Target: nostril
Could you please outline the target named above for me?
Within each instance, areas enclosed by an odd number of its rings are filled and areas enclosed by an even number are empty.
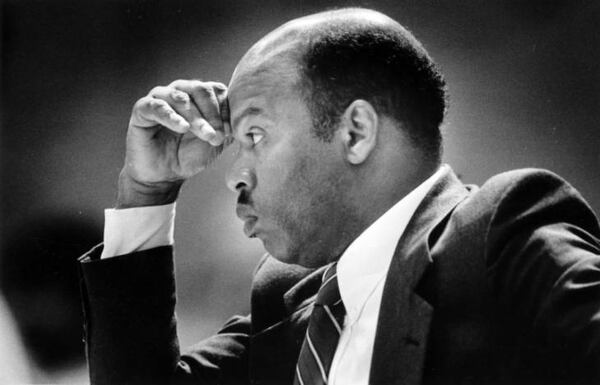
[[[227,180],[227,184],[228,188],[234,192],[238,192],[242,190],[252,190],[256,184],[256,180],[254,175],[252,171],[247,168],[234,168],[228,175]]]
[[[235,186],[235,190],[238,191],[245,189],[247,186],[245,182],[238,182]]]

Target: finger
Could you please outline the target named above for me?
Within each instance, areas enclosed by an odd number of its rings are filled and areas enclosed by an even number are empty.
[[[166,101],[146,96],[137,101],[134,107],[135,112],[132,116],[132,124],[139,127],[146,128],[159,124],[177,133],[184,134],[190,129],[190,124],[172,108]]]
[[[179,80],[171,83],[171,86],[190,95],[193,102],[200,112],[205,121],[215,130],[215,137],[210,143],[214,145],[221,145],[225,137],[224,126],[220,113],[219,102],[214,87],[216,83],[208,82],[203,82],[196,80]]]
[[[178,90],[170,86],[166,87],[160,86],[151,90],[149,94],[154,98],[166,101],[177,113],[185,118],[189,122],[190,126],[189,131],[199,138],[213,145],[220,145],[222,141],[214,128],[204,118],[196,105],[191,99],[188,93]]]
[[[226,143],[224,144],[229,144],[232,140],[232,132],[230,120],[230,112],[228,100],[227,95],[227,88],[223,83],[212,83],[218,101],[219,107],[220,116],[223,123],[223,130],[225,137]]]
[[[229,116],[230,112],[229,108],[228,99],[225,97],[221,103],[221,116],[223,117],[224,135],[225,135],[224,144],[226,146],[232,143],[234,139]]]
[[[190,130],[194,135],[203,140],[214,146],[218,146],[223,142],[217,137],[219,136],[214,128],[205,120],[201,118],[196,118],[190,127]]]

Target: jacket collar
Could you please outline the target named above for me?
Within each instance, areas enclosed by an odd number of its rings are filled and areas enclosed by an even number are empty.
[[[442,225],[452,211],[467,195],[468,191],[448,166],[436,182],[420,204],[399,241],[387,275],[380,307],[379,319],[375,339],[370,376],[370,385],[413,385],[421,382],[430,323],[433,315],[433,307],[415,291],[423,275],[432,262],[429,250],[429,245],[436,228]]]

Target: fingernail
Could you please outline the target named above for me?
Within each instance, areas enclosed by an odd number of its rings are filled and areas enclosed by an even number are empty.
[[[218,132],[214,132],[216,133],[210,138],[209,143],[214,146],[220,146],[224,141],[223,135]]]

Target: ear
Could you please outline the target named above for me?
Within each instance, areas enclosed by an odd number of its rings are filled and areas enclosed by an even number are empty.
[[[371,104],[364,100],[359,99],[352,102],[343,113],[342,120],[344,124],[340,125],[340,131],[342,143],[344,147],[346,159],[352,164],[358,165],[364,162],[376,146],[379,119],[377,113]]]

